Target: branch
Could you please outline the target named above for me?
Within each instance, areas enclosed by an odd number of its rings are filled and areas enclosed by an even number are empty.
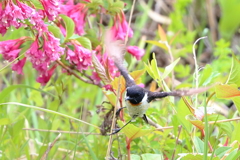
[[[57,60],[57,63],[65,69],[67,70],[67,72],[79,79],[84,82],[90,84],[96,85],[101,88],[103,87],[101,84],[97,84],[92,81],[92,80],[85,79],[82,77],[81,77],[77,74],[71,69],[59,60]]]

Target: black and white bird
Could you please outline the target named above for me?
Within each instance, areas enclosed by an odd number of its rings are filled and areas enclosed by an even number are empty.
[[[168,92],[152,92],[137,85],[136,84],[134,80],[130,75],[127,70],[123,65],[125,49],[125,46],[122,41],[114,41],[110,40],[112,39],[110,35],[109,36],[107,32],[105,43],[106,50],[108,54],[111,58],[113,58],[115,65],[119,70],[121,74],[124,78],[126,82],[126,86],[125,103],[128,113],[131,117],[131,120],[125,124],[122,128],[115,130],[112,134],[118,133],[124,127],[131,122],[136,121],[134,120],[138,117],[139,117],[143,118],[148,124],[148,122],[147,118],[145,114],[150,104],[150,102],[154,100],[159,98],[163,98],[169,96],[178,96],[178,97],[191,95],[199,93],[206,91],[209,87],[195,89],[181,90],[174,91]]]

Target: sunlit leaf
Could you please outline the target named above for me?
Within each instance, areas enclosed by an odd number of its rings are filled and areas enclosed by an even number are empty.
[[[223,146],[224,147],[220,147],[216,149],[214,153],[217,155],[215,156],[219,156],[217,157],[222,158],[226,152],[227,152],[233,147],[229,147]]]
[[[88,49],[91,50],[92,48],[91,42],[88,38],[84,37],[80,37],[76,38],[76,39],[83,47]]]
[[[98,59],[95,54],[92,54],[92,61],[95,69],[99,77],[100,77],[104,84],[109,84],[111,81],[107,75],[105,68],[104,68]]]
[[[213,72],[213,69],[212,68],[208,63],[204,68],[200,76],[199,85],[200,86],[205,86],[209,84],[213,79],[215,77],[221,74],[217,72]]]
[[[55,37],[60,39],[61,37],[61,33],[60,29],[56,26],[52,25],[49,25],[48,28],[49,31],[52,32],[52,33]]]
[[[165,32],[161,26],[162,25],[158,25],[158,33],[160,37],[160,40],[163,41],[167,41],[166,33]]]
[[[142,159],[143,160],[164,160],[164,159],[162,154],[154,154],[150,153],[146,153],[141,155]]]
[[[163,75],[162,74],[162,79],[165,79],[168,75],[168,74],[172,72],[177,63],[179,62],[180,58],[179,58],[165,68]]]
[[[118,77],[114,78],[114,79],[111,83],[112,86],[114,90],[118,90],[119,83],[120,85],[121,83],[121,88],[120,92],[122,93],[125,89],[126,85],[125,80],[123,77],[124,76],[122,76]],[[145,72],[145,70],[137,70],[130,73],[131,76],[134,80],[136,84],[137,84],[141,83],[141,79],[140,78]]]
[[[205,129],[204,128],[204,125],[202,121],[196,118],[192,115],[188,115],[187,114],[186,119],[190,122],[195,126],[201,130]]]
[[[231,70],[229,76],[228,84],[237,84],[235,85],[240,86],[240,62],[233,53],[232,56],[232,65]]]
[[[70,38],[73,34],[75,29],[75,24],[73,20],[67,16],[62,14],[60,14],[60,16],[63,20],[66,28],[66,34],[65,41]]]
[[[229,85],[217,85],[215,86],[215,90],[217,98],[222,99],[231,99],[234,103],[236,107],[238,110],[239,112],[240,110],[240,91],[238,89],[237,85],[233,84]]]
[[[186,97],[183,96],[182,98],[184,102],[188,108],[191,113],[194,114],[195,112],[195,108],[191,105],[193,104],[189,102],[186,98]]]
[[[156,41],[151,40],[147,40],[146,42],[157,46],[167,51],[168,51],[168,46],[167,48],[166,44]]]
[[[113,92],[106,91],[104,88],[103,91],[104,94],[107,98],[110,103],[114,106],[116,105],[116,97],[117,99],[116,95],[113,94]]]
[[[204,143],[200,138],[196,137],[194,137],[193,140],[194,145],[197,151],[197,153],[204,153]]]
[[[142,129],[137,127],[132,124],[129,124],[123,128],[122,131],[128,138],[132,140],[139,137],[146,135],[153,132],[156,129]],[[124,124],[123,122],[119,120],[118,123],[121,128]]]
[[[0,121],[0,126],[3,125],[9,125],[11,122],[9,118],[1,118]]]

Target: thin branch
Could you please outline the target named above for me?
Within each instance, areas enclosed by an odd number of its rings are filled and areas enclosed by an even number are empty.
[[[182,128],[181,124],[178,128],[178,135],[176,139],[176,146],[178,145],[178,142]],[[172,156],[172,160],[174,160],[175,155],[176,151],[177,146],[176,148],[175,146],[174,149]]]
[[[198,80],[199,76],[199,72],[198,67],[196,54],[195,50],[195,46],[199,40],[200,41],[202,39],[208,38],[205,36],[205,37],[201,37],[197,39],[194,43],[192,48],[193,52],[193,56],[195,65],[195,77],[196,85],[196,89],[199,87],[198,84],[199,86],[198,82],[199,84]],[[196,94],[195,103],[195,107],[197,107],[198,99],[198,94]]]
[[[132,5],[129,19],[127,33],[126,32],[125,42],[125,46],[127,44],[129,31],[130,30],[130,26],[133,13],[133,12],[135,5],[136,0],[133,0],[133,4]]]
[[[117,97],[114,109],[114,112],[112,122],[110,133],[114,132],[113,131],[113,128],[115,128],[116,118],[116,111],[118,103],[119,98],[120,94],[121,86],[120,80],[119,83],[118,88],[119,88],[117,93]],[[110,138],[108,143],[108,147],[106,157],[105,159],[108,159],[110,157],[111,151],[111,145],[113,140],[112,139],[113,135],[111,133]]]
[[[54,145],[61,136],[61,132],[54,140],[52,143],[51,142],[47,149],[43,155],[40,160],[44,160],[47,159],[48,154]]]
[[[91,80],[85,79],[82,77],[81,77],[77,74],[71,69],[60,61],[61,60],[57,60],[57,63],[65,69],[68,70],[66,71],[82,81],[86,83],[96,85],[101,88],[102,88],[102,85],[100,84],[96,84]]]

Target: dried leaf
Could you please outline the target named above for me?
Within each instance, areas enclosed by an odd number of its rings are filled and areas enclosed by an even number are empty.
[[[109,84],[111,81],[109,78],[105,69],[99,61],[95,54],[92,54],[92,61],[95,69],[99,77],[100,77],[104,84]]]

